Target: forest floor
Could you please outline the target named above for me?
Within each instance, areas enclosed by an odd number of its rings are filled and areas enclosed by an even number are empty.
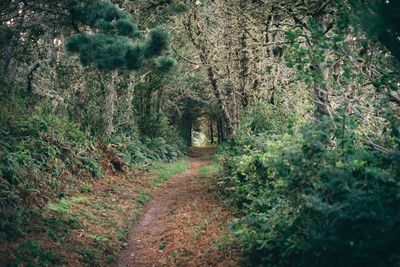
[[[125,250],[121,252],[116,266],[238,266],[237,253],[227,243],[227,238],[229,234],[228,228],[232,218],[231,210],[218,198],[218,185],[216,175],[216,167],[210,159],[215,150],[211,148],[192,148],[189,152],[189,169],[185,172],[175,175],[152,195],[152,200],[148,202],[144,209],[143,214],[132,227]]]
[[[104,177],[70,177],[64,181],[63,198],[52,197],[44,206],[26,208],[29,212],[18,215],[24,223],[21,227],[23,234],[11,240],[0,240],[0,266],[136,266],[237,266],[238,254],[229,240],[229,226],[232,220],[231,210],[221,199],[221,189],[217,182],[221,167],[212,160],[214,149],[208,148],[197,148],[189,150],[188,157],[172,163],[155,163],[146,169],[134,169],[119,173],[106,164],[110,161],[105,159],[103,168],[105,172]]]

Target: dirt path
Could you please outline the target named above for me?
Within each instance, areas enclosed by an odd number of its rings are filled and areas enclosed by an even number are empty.
[[[146,207],[143,215],[132,228],[126,248],[120,255],[117,266],[197,266],[237,266],[233,256],[218,247],[218,240],[224,237],[223,231],[230,221],[231,217],[230,211],[216,199],[214,193],[216,186],[215,177],[200,177],[199,170],[203,166],[211,162],[203,157],[212,154],[214,150],[207,148],[190,150],[190,167],[188,171],[175,176],[156,192]]]

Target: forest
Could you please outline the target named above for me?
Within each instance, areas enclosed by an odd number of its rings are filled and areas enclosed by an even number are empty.
[[[390,267],[400,265],[400,1],[393,0],[0,0],[0,266],[167,266]]]

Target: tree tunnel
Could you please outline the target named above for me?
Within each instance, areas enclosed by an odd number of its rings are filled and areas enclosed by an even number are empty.
[[[187,146],[205,146],[216,145],[226,139],[226,126],[218,109],[212,106],[203,104],[200,102],[192,100],[188,100],[185,104],[181,115],[178,122],[178,128],[181,136]]]

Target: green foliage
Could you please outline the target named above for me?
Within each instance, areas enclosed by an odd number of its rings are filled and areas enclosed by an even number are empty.
[[[46,227],[52,231],[60,233],[67,233],[72,230],[74,229],[78,229],[82,227],[82,224],[78,216],[71,215],[68,209],[66,212],[58,210],[59,211],[54,211],[54,214],[50,216],[43,218],[45,223]]]
[[[400,34],[400,2],[391,0],[392,1],[374,0],[368,1],[354,0],[349,1],[352,5],[354,11],[353,22],[358,26],[365,30],[369,37],[377,40],[383,44],[392,54],[398,61],[400,58],[400,42],[399,38]]]
[[[129,37],[133,37],[137,36],[138,32],[137,25],[134,23],[130,14],[122,10],[112,3],[112,2],[104,0],[97,0],[76,5],[75,5],[71,11],[74,15],[75,20],[83,23],[91,27],[99,29],[103,32],[110,34],[127,36]]]
[[[169,8],[173,13],[177,14],[187,12],[189,9],[187,5],[183,2],[174,2],[170,4],[169,3]]]
[[[176,160],[183,155],[178,145],[174,144],[175,143],[170,143],[165,139],[161,137],[151,140],[151,141],[148,145],[149,148],[152,153],[149,155],[152,159],[159,160],[167,162],[171,162]]]
[[[146,142],[141,141],[137,134],[133,134],[129,135],[122,133],[118,133],[113,135],[111,141],[118,155],[123,159],[126,164],[131,165],[149,164],[153,161],[163,161],[168,162],[175,161],[179,157],[183,155],[180,149],[181,148],[174,144],[170,144],[162,137],[158,137],[153,139]]]
[[[222,166],[218,163],[214,163],[209,165],[203,166],[199,169],[199,175],[203,177],[212,175],[213,176],[220,174],[222,170]]]
[[[150,153],[146,146],[140,141],[138,135],[134,134],[128,135],[122,133],[120,134],[116,134],[112,136],[111,143],[114,144],[116,150],[119,156],[121,156],[125,163],[130,164],[147,164],[150,160],[147,155]]]
[[[65,45],[66,50],[73,53],[79,53],[80,62],[84,65],[92,65],[99,70],[108,71],[120,69],[138,70],[144,63],[145,58],[150,58],[161,55],[168,45],[168,32],[158,26],[150,32],[143,42],[134,43],[132,38],[139,37],[138,29],[130,14],[120,9],[109,1],[101,0],[97,0],[91,3],[80,5],[76,5],[72,11],[78,21],[94,29],[95,33],[80,33],[73,36],[68,39]],[[167,71],[177,63],[173,59],[166,57],[166,58],[157,60],[157,67],[162,73]]]
[[[168,42],[169,32],[164,29],[160,27],[157,27],[152,30],[151,30],[146,39],[144,44],[145,50],[145,58],[149,58],[160,55],[164,49],[165,50],[168,46]]]
[[[25,228],[33,217],[38,216],[38,214],[31,209],[26,208],[22,207],[13,207],[12,209],[8,208],[2,207],[2,219],[0,225],[0,239],[7,240],[11,241],[17,239],[25,234]]]
[[[120,68],[126,68],[134,66],[140,57],[140,52],[135,45],[131,43],[129,38],[122,36],[114,36],[100,33],[91,35],[81,33],[70,38],[66,44],[66,49],[71,52],[79,52],[81,63],[86,66],[92,64],[98,69],[101,70],[108,71]],[[135,62],[129,63],[127,59],[133,60]]]
[[[32,198],[36,199],[45,198],[49,196],[58,196],[61,192],[61,183],[60,176],[67,172],[73,173],[77,175],[87,173],[96,176],[101,175],[101,169],[95,152],[88,149],[91,145],[85,132],[81,131],[77,125],[70,122],[67,118],[51,114],[46,103],[40,105],[33,113],[23,108],[19,110],[10,107],[16,103],[7,103],[1,107],[0,128],[0,213],[4,219],[0,227],[0,236],[8,239],[20,236],[23,232],[22,228],[31,216],[24,207]]]
[[[295,115],[294,113],[285,114],[283,108],[277,105],[270,104],[262,101],[254,102],[251,107],[244,113],[239,130],[239,138],[241,138],[250,135],[268,134],[275,133],[280,133],[284,132],[291,131],[294,125]]]
[[[80,192],[83,193],[89,193],[93,191],[92,186],[90,183],[85,182],[85,184],[84,182],[80,188]]]
[[[153,160],[159,160],[168,162],[175,160],[182,155],[181,149],[183,148],[183,144],[182,140],[174,126],[170,125],[166,117],[162,112],[160,112],[153,114],[148,114],[140,121],[139,125],[142,135],[146,137],[144,142],[148,149],[147,157]]]
[[[316,84],[325,88],[342,89],[351,82],[354,78],[358,77],[355,71],[349,67],[349,63],[343,61],[343,75],[339,76],[340,79],[333,79],[337,76],[335,63],[344,53],[351,53],[350,44],[346,38],[345,31],[349,27],[345,19],[339,21],[328,35],[322,25],[314,18],[309,18],[307,25],[310,31],[310,45],[306,46],[302,44],[303,40],[303,32],[297,29],[288,31],[286,38],[290,44],[285,51],[285,62],[288,67],[296,69],[297,76],[292,80],[298,80],[310,84]],[[335,56],[332,58],[332,51],[335,51]],[[348,12],[345,8],[343,12]]]
[[[343,128],[332,127],[332,123],[328,120],[315,125],[306,126],[300,133],[248,138],[238,145],[234,154],[228,149],[224,161],[230,195],[237,205],[243,215],[232,227],[234,234],[241,242],[248,257],[249,265],[286,266],[397,266],[399,262],[400,232],[397,226],[400,222],[398,211],[400,207],[399,155],[379,152],[357,142],[357,125],[350,120],[343,122]]]
[[[29,240],[19,245],[20,251],[16,256],[16,264],[20,265],[29,266],[46,266],[57,265],[61,263],[59,259],[51,251],[47,251],[41,248],[35,240]]]
[[[183,159],[172,163],[158,163],[154,164],[153,169],[155,171],[156,175],[154,179],[153,179],[151,183],[152,187],[156,187],[157,185],[163,181],[169,180],[173,175],[181,173],[187,170],[187,166],[188,168],[187,161]]]
[[[164,56],[166,57],[161,57],[157,58],[155,62],[156,62],[157,70],[161,73],[166,73],[170,71],[171,69],[177,65],[177,63],[176,59],[173,58],[168,56]]]
[[[75,204],[88,202],[87,201],[87,199],[82,197],[75,197],[70,199],[66,198],[63,198],[61,199],[57,202],[49,202],[46,207],[46,209],[50,210],[50,211],[66,214],[70,213],[70,207]]]
[[[151,198],[149,194],[147,193],[143,193],[138,196],[138,201],[140,205],[143,205]]]
[[[126,66],[127,68],[132,70],[136,70],[140,69],[142,63],[143,51],[143,47],[137,44],[133,44],[135,45],[130,45],[127,50],[126,53],[125,60],[126,58]]]

